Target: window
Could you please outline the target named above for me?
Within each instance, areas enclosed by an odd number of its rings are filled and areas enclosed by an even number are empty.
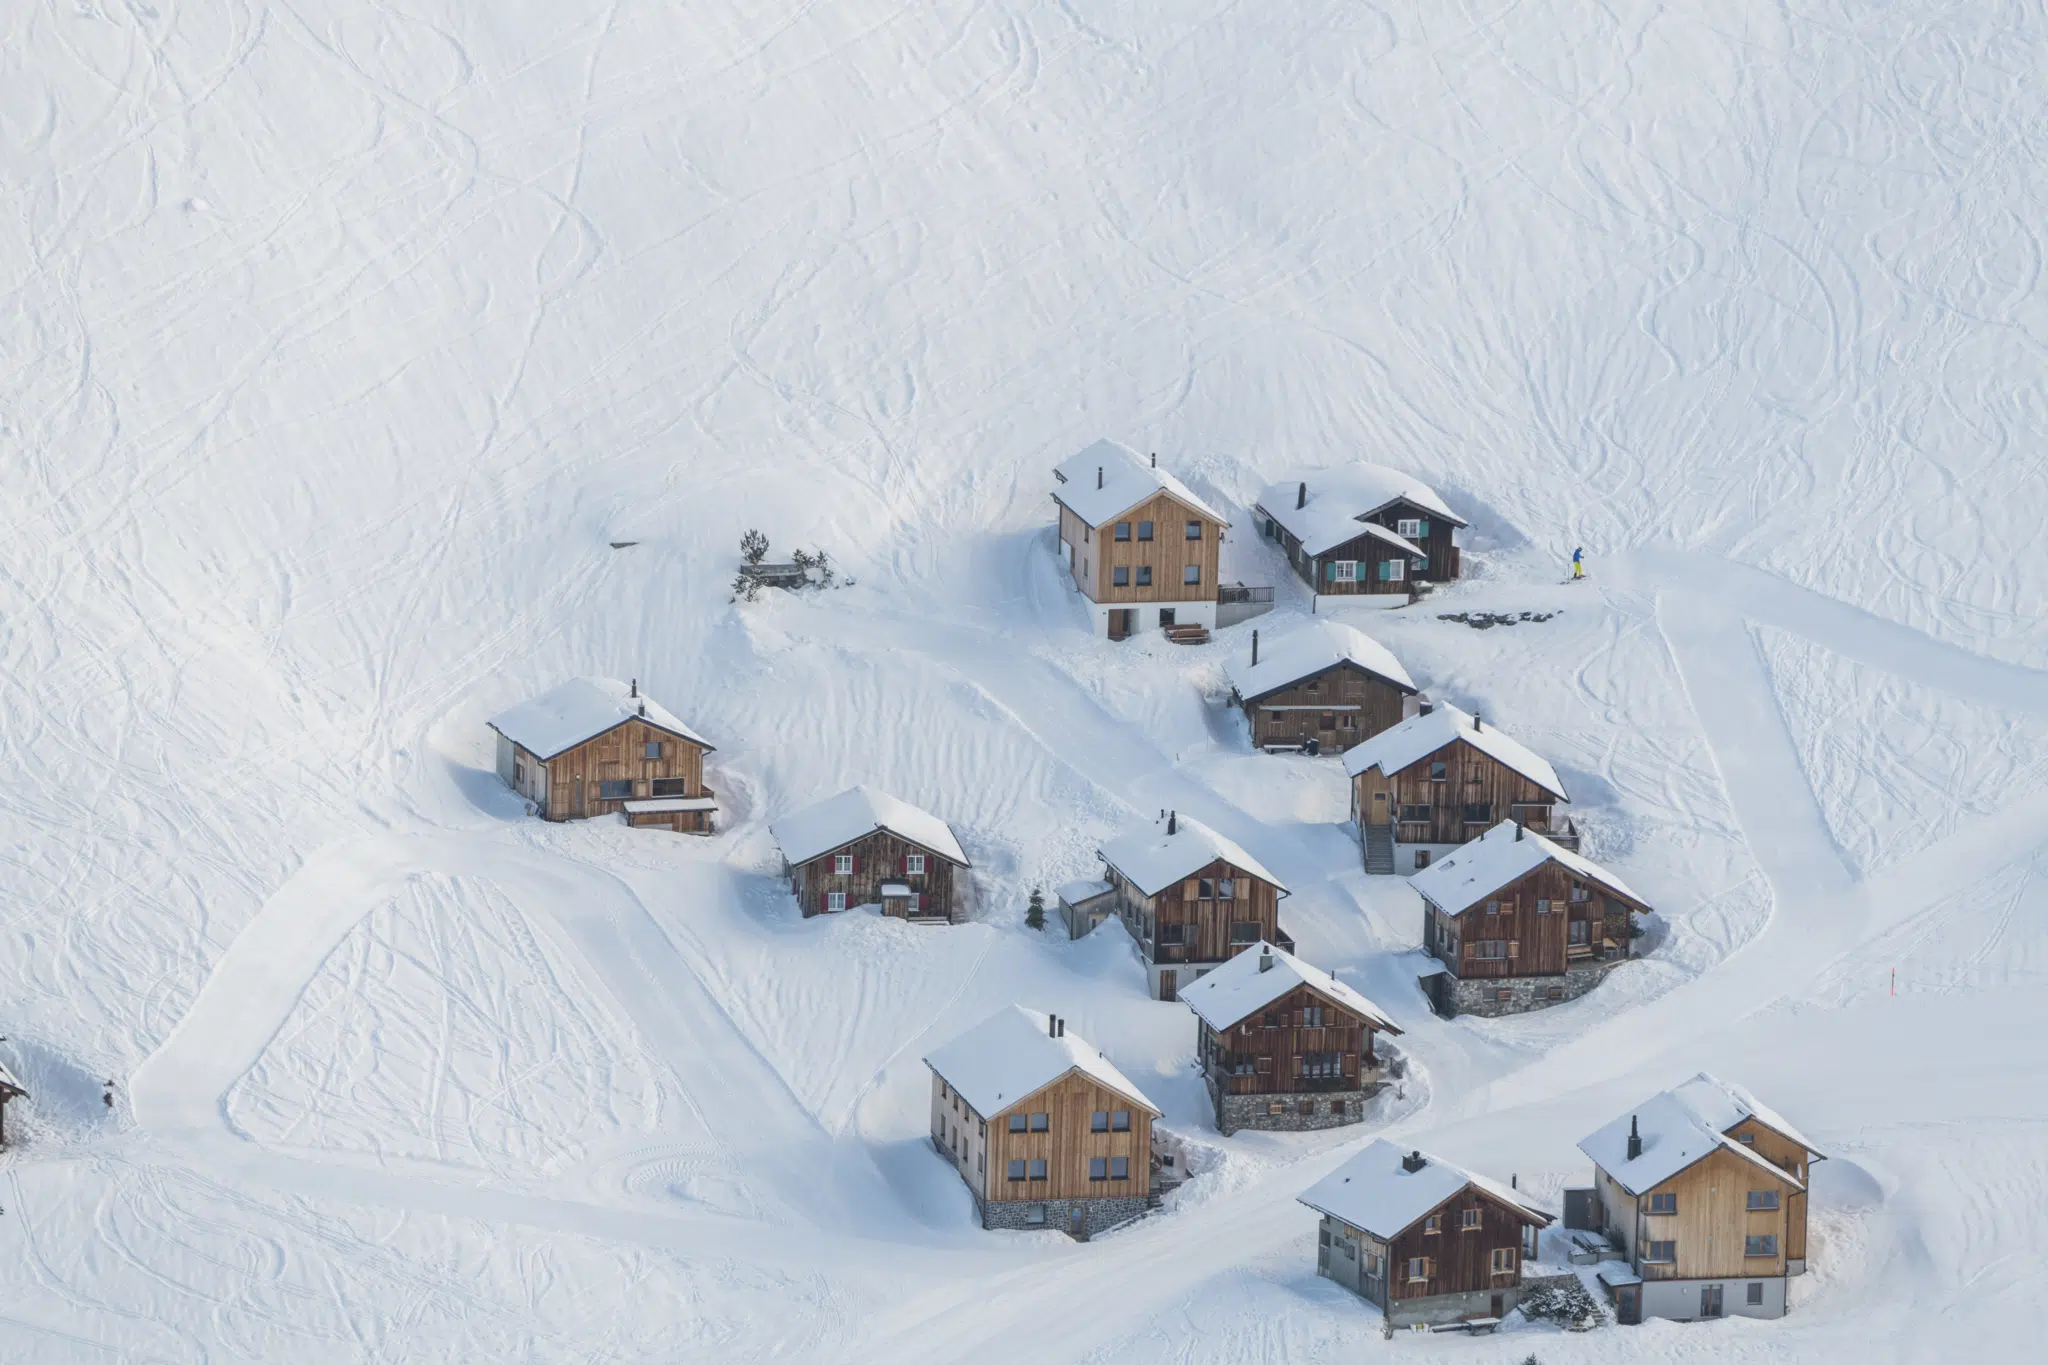
[[[1651,1240],[1644,1244],[1645,1248],[1643,1259],[1646,1263],[1666,1264],[1675,1263],[1675,1240]]]
[[[1399,820],[1403,823],[1429,823],[1432,818],[1432,807],[1426,804],[1405,804],[1401,806]]]
[[[1585,902],[1591,897],[1588,890],[1583,884],[1573,883],[1570,888],[1569,895],[1569,901],[1576,903]]]
[[[1754,1135],[1750,1133],[1738,1134],[1737,1141],[1745,1145],[1753,1145],[1754,1141]]]
[[[922,876],[925,872],[925,854],[906,854],[905,859],[905,874],[913,876]]]
[[[832,891],[827,893],[827,910],[833,912],[843,912],[847,907],[847,893],[843,891]]]
[[[1334,731],[1336,727],[1335,714],[1331,712],[1322,712],[1319,717],[1318,728],[1322,731]]]
[[[1119,587],[1129,586],[1129,568],[1122,566],[1112,567],[1112,586]]]
[[[1425,522],[1419,519],[1397,519],[1396,526],[1396,533],[1404,538],[1411,539],[1416,539],[1426,534]]]
[[[1663,1215],[1675,1215],[1677,1211],[1677,1197],[1675,1193],[1652,1193],[1650,1197],[1649,1213],[1654,1216]]]
[[[1089,1180],[1094,1181],[1103,1181],[1108,1179],[1108,1162],[1106,1157],[1091,1157],[1089,1161]]]
[[[1562,986],[1550,986],[1546,988],[1545,998],[1549,1000],[1558,1001],[1564,999],[1564,992]]]
[[[1343,1053],[1336,1051],[1306,1052],[1303,1057],[1303,1075],[1310,1079],[1332,1079],[1342,1076]]]
[[[1198,585],[1202,582],[1200,565],[1189,565],[1184,567],[1183,576],[1183,584],[1191,586]]]
[[[1406,561],[1401,559],[1383,561],[1380,565],[1380,580],[1385,581],[1396,582],[1405,580],[1406,574]]]
[[[1218,879],[1216,886],[1216,898],[1220,900],[1234,900],[1234,879],[1228,878]]]
[[[1424,1230],[1425,1235],[1440,1234],[1441,1230],[1441,1215],[1431,1214],[1426,1218]]]
[[[1255,1073],[1261,1075],[1271,1074],[1272,1066],[1272,1058],[1268,1056],[1260,1056],[1256,1058]],[[1283,1112],[1276,1107],[1272,1112],[1276,1113]]]
[[[1468,945],[1474,949],[1472,956],[1482,960],[1504,960],[1507,956],[1507,942],[1502,940],[1477,940]]]
[[[1546,898],[1538,898],[1535,903],[1535,909],[1537,914],[1541,915],[1550,914],[1552,903],[1550,899]]]
[[[1026,1220],[1028,1225],[1044,1225],[1047,1219],[1047,1210],[1043,1204],[1029,1206],[1026,1211]]]
[[[1044,1112],[1030,1113],[1030,1132],[1044,1132],[1049,1130],[1049,1114]]]
[[[1466,803],[1464,807],[1464,822],[1468,824],[1478,823],[1482,824],[1491,823],[1490,816],[1491,806],[1487,803]]]
[[[1126,542],[1131,539],[1131,523],[1126,521],[1115,522],[1114,533],[1115,541]]]
[[[1341,1117],[1346,1113],[1344,1099],[1332,1099],[1331,1104],[1330,1111],[1333,1117]]]
[[[1427,850],[1417,850],[1414,856],[1415,869],[1419,871],[1428,867],[1431,861],[1431,852]]]
[[[1268,1109],[1269,1115],[1276,1116],[1284,1115],[1285,1110],[1284,1103],[1277,1101],[1269,1102]]]
[[[1356,582],[1356,561],[1334,561],[1331,566],[1331,580],[1338,582]]]
[[[1198,879],[1198,899],[1205,900],[1215,899],[1214,885],[1213,881],[1206,878]]]
[[[1255,922],[1233,922],[1231,926],[1231,943],[1236,944],[1248,944],[1258,942],[1260,938],[1259,925]]]
[[[1186,931],[1188,926],[1180,924],[1162,924],[1157,927],[1158,943],[1162,946],[1180,946],[1186,942]]]
[[[1022,1181],[1026,1179],[1026,1162],[1021,1159],[1012,1159],[1007,1162],[1007,1178],[1012,1181]]]
[[[1315,1101],[1308,1099],[1304,1099],[1297,1102],[1296,1111],[1298,1117],[1313,1117],[1315,1113]]]
[[[1744,1254],[1746,1258],[1766,1258],[1775,1257],[1778,1253],[1778,1238],[1774,1235],[1746,1236]]]
[[[1511,1247],[1493,1249],[1491,1253],[1491,1273],[1495,1275],[1510,1274],[1516,1270],[1516,1249]]]
[[[1136,586],[1151,586],[1153,581],[1153,573],[1150,565],[1139,565],[1137,569]]]
[[[1430,781],[1435,782],[1448,781],[1447,764],[1443,762],[1433,762],[1430,766]]]
[[[1139,521],[1138,526],[1137,540],[1142,541],[1152,541],[1154,537],[1154,523],[1150,521]]]
[[[1307,1006],[1302,1012],[1302,1026],[1312,1028],[1323,1028],[1324,1009],[1320,1006]]]
[[[977,1153],[977,1173],[986,1173],[986,1152]]]
[[[1131,1124],[1129,1111],[1112,1111],[1111,1118],[1111,1131],[1118,1132],[1129,1132]]]
[[[1483,1213],[1482,1209],[1475,1207],[1461,1211],[1461,1220],[1460,1225],[1461,1231],[1480,1230],[1483,1225]]]
[[[1043,1159],[1030,1159],[1028,1163],[1029,1169],[1029,1179],[1034,1181],[1047,1180],[1047,1161]]]
[[[1748,1282],[1746,1290],[1746,1304],[1752,1306],[1761,1306],[1764,1301],[1764,1284],[1760,1282]]]
[[[629,780],[601,780],[599,784],[599,799],[608,801],[613,800],[625,800],[633,795],[633,783]]]
[[[691,795],[689,778],[656,778],[651,781],[651,795],[658,797],[687,797]]]
[[[1008,1118],[1008,1132],[1019,1133],[1027,1131],[1027,1116],[1023,1114],[1010,1114]]]
[[[659,761],[663,756],[664,743],[657,741],[645,742],[644,749],[644,758],[649,761]]]
[[[1202,539],[1202,523],[1198,520],[1190,520],[1185,523],[1184,539],[1190,541],[1198,541]]]
[[[851,875],[854,870],[854,856],[846,854],[835,855],[833,872],[837,875]]]
[[[1747,1194],[1746,1207],[1748,1211],[1768,1211],[1777,1210],[1780,1206],[1780,1196],[1777,1190],[1749,1190]]]
[[[1110,1160],[1110,1180],[1124,1180],[1129,1178],[1129,1158],[1124,1156],[1112,1156]]]
[[[986,1120],[980,1120],[978,1123],[979,1136],[985,1140],[987,1135],[987,1124]]]
[[[1500,902],[1497,900],[1487,900],[1485,903],[1485,913],[1489,915],[1498,915],[1500,912]]]
[[[1407,1278],[1411,1281],[1424,1281],[1429,1278],[1430,1264],[1430,1258],[1424,1257],[1408,1258],[1407,1267]]]
[[[1091,1115],[1091,1132],[1108,1132],[1109,1116],[1107,1111],[1094,1111]]]
[[[1573,945],[1585,945],[1589,943],[1590,931],[1590,922],[1585,920],[1571,920],[1568,925],[1568,942]]]

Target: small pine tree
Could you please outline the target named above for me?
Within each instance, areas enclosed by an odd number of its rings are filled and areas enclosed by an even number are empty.
[[[827,554],[820,549],[814,556],[813,564],[819,573],[819,583],[821,587],[829,588],[833,586],[835,581],[835,570],[831,567]]]
[[[758,580],[744,573],[738,574],[732,584],[733,602],[752,602],[758,599],[760,587]]]
[[[769,550],[769,542],[765,534],[756,529],[749,529],[743,535],[740,546],[744,562],[750,565],[756,565],[762,562]]]
[[[807,572],[816,564],[811,554],[800,548],[791,552],[791,563],[797,567]]]
[[[1035,886],[1030,893],[1025,920],[1027,927],[1033,930],[1043,930],[1045,923],[1045,907],[1041,890]]]

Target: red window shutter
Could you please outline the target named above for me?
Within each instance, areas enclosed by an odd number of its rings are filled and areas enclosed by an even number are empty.
[[[855,853],[852,857],[852,866],[853,874],[858,875],[862,869],[862,856]]]
[[[899,874],[908,876],[908,860],[909,856],[907,852],[899,855]]]
[[[830,912],[830,892],[821,891],[819,894],[819,908],[820,912]]]

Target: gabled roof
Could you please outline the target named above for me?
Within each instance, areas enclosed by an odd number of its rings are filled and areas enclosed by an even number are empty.
[[[1795,1176],[1725,1133],[1752,1116],[1803,1146],[1817,1159],[1821,1154],[1803,1138],[1784,1128],[1746,1093],[1703,1072],[1681,1086],[1660,1093],[1594,1132],[1578,1144],[1583,1153],[1632,1195],[1640,1195],[1718,1151],[1730,1151],[1796,1189],[1805,1188]],[[1641,1141],[1641,1154],[1631,1160],[1627,1153],[1632,1124]]]
[[[1121,444],[1101,439],[1055,467],[1060,481],[1053,496],[1092,527],[1099,527],[1164,490],[1196,511],[1226,526],[1228,520],[1175,476],[1160,469]]]
[[[924,1059],[929,1067],[963,1097],[978,1114],[986,1118],[1002,1112],[1076,1070],[1129,1098],[1136,1105],[1156,1115],[1161,1112],[1114,1064],[1079,1036],[1067,1032],[1053,1038],[1047,1014],[1012,1004],[939,1048]]]
[[[1402,1158],[1408,1153],[1394,1142],[1379,1138],[1298,1197],[1301,1203],[1388,1242],[1468,1186],[1478,1189],[1541,1226],[1548,1226],[1555,1218],[1516,1190],[1425,1153],[1421,1170],[1405,1171]]]
[[[1462,527],[1466,525],[1428,485],[1400,471],[1369,463],[1358,463],[1305,473],[1266,487],[1259,496],[1258,508],[1300,540],[1306,553],[1317,555],[1358,536],[1366,528],[1363,519],[1398,501],[1406,501],[1424,513]],[[1423,550],[1387,532],[1386,536],[1420,556]],[[1305,504],[1297,506],[1303,484],[1307,484]]]
[[[1273,885],[1284,896],[1288,890],[1274,875],[1240,846],[1196,819],[1176,816],[1129,831],[1105,843],[1099,851],[1105,861],[1150,897],[1175,882],[1197,874],[1202,868],[1219,859]]]
[[[1106,882],[1098,879],[1077,879],[1063,884],[1056,889],[1056,897],[1069,905],[1076,906],[1109,894],[1113,888]]]
[[[1410,694],[1418,690],[1405,668],[1387,648],[1350,625],[1327,619],[1318,619],[1281,634],[1260,648],[1258,662],[1253,664],[1248,653],[1226,660],[1226,673],[1243,701],[1250,702],[1340,664],[1351,664]]]
[[[28,1096],[28,1091],[21,1084],[16,1076],[4,1064],[0,1064],[0,1101],[10,1098]]]
[[[1497,728],[1477,722],[1473,716],[1453,706],[1439,703],[1428,713],[1411,717],[1349,749],[1345,755],[1345,769],[1353,778],[1375,767],[1389,777],[1454,742],[1463,741],[1545,789],[1560,800],[1569,801],[1560,777],[1549,762]]]
[[[800,864],[836,850],[881,828],[960,866],[969,866],[967,857],[947,824],[937,817],[888,794],[861,785],[772,823],[771,830],[785,858],[792,864]]]
[[[1362,1017],[1371,1028],[1397,1036],[1403,1032],[1379,1007],[1350,986],[1282,949],[1260,942],[1179,991],[1179,998],[1216,1032],[1226,1030],[1303,984]]]
[[[1410,877],[1410,885],[1417,893],[1448,914],[1457,916],[1546,862],[1555,861],[1579,877],[1639,904],[1643,900],[1618,878],[1586,858],[1506,819],[1477,839],[1465,843]]]
[[[569,680],[490,719],[488,726],[544,761],[632,720],[639,720],[711,751],[712,746],[672,713],[615,678],[583,677]]]

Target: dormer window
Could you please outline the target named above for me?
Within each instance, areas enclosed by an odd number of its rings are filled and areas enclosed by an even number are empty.
[[[1396,533],[1404,538],[1411,539],[1418,539],[1426,534],[1426,523],[1420,519],[1398,519],[1396,523]]]

